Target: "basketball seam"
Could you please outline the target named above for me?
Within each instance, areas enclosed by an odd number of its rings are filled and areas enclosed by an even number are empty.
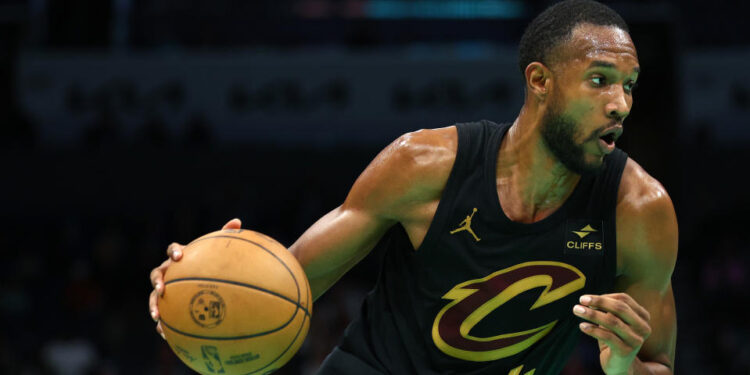
[[[282,265],[287,270],[294,281],[297,292],[297,301],[295,304],[299,307],[301,307],[309,316],[309,312],[303,307],[299,303],[301,300],[301,293],[299,284],[293,272],[283,260],[273,252],[267,249],[267,248],[260,244],[251,240],[239,237],[229,235],[221,234],[216,235],[197,239],[191,242],[188,246],[193,243],[209,239],[216,238],[226,238],[235,239],[247,242],[259,247],[278,260]],[[248,231],[250,232],[262,235],[266,237],[264,234],[252,231]],[[241,228],[240,231],[244,231]],[[303,269],[303,277],[304,275],[304,271]],[[283,245],[279,245],[283,247]]]
[[[276,292],[260,287],[230,280],[216,279],[212,278],[194,277],[188,278],[181,278],[175,279],[165,282],[165,286],[174,283],[186,281],[208,281],[229,284],[248,288],[253,289],[273,295],[282,299],[294,305],[303,310],[305,314],[310,315],[308,309],[290,298]]]
[[[274,359],[268,363],[264,366],[260,368],[243,375],[248,375],[253,374],[265,369],[273,364],[286,354],[289,350],[294,344],[299,337],[299,336],[302,331],[309,316],[305,315],[301,324],[294,338],[288,346]]]
[[[283,325],[273,330],[253,335],[233,337],[228,338],[224,337],[204,337],[183,332],[176,329],[163,321],[162,322],[166,327],[177,333],[190,337],[202,339],[225,340],[242,339],[253,338],[259,336],[263,336],[280,330],[287,327],[295,319],[297,312],[302,308],[297,308],[291,319]],[[260,368],[243,375],[248,375],[256,373],[267,368],[275,363],[286,354],[289,350],[296,342],[310,316],[305,314],[293,340],[289,344],[278,356]]]
[[[295,318],[298,312],[301,308],[298,306],[293,314],[288,321],[285,322],[280,326],[270,330],[258,333],[250,334],[250,335],[226,337],[222,336],[205,336],[184,332],[173,327],[167,323],[162,319],[161,322],[167,327],[175,332],[185,336],[202,339],[223,340],[232,340],[253,338],[255,337],[264,336],[281,330],[288,326]]]
[[[248,284],[235,281],[210,278],[199,278],[201,277],[175,279],[165,282],[165,286],[169,284],[184,281],[210,281],[240,286],[261,291],[275,296],[294,304],[297,308],[291,318],[281,326],[269,331],[244,336],[226,337],[217,337],[203,336],[184,332],[173,327],[167,323],[162,318],[161,322],[168,328],[177,333],[190,337],[202,339],[225,340],[246,339],[266,335],[280,330],[291,324],[300,308],[305,314],[305,319],[303,319],[303,326],[305,320],[310,317],[310,313],[308,309],[300,304],[301,300],[301,292],[299,284],[293,272],[283,260],[262,245],[253,241],[244,238],[228,235],[219,234],[215,236],[200,238],[191,242],[188,246],[194,243],[215,238],[225,238],[241,240],[252,244],[262,249],[275,258],[284,266],[294,281],[297,292],[297,301],[267,289]]]

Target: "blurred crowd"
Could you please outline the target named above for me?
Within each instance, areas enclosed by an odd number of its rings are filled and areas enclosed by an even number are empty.
[[[7,322],[0,340],[0,373],[7,374],[177,374],[189,373],[154,329],[146,304],[151,288],[148,278],[149,270],[164,260],[166,247],[172,241],[188,242],[201,234],[216,230],[231,217],[241,217],[244,227],[270,234],[287,246],[326,209],[338,204],[347,188],[346,183],[335,178],[339,174],[351,176],[352,167],[323,168],[307,173],[294,168],[300,157],[307,157],[309,163],[331,164],[335,156],[292,151],[297,157],[278,151],[237,151],[205,156],[206,162],[218,164],[225,158],[232,160],[202,176],[170,172],[163,166],[153,170],[141,167],[154,161],[147,156],[127,158],[136,168],[119,169],[111,174],[76,174],[76,164],[92,157],[101,160],[92,169],[106,168],[125,155],[125,151],[65,151],[70,160],[61,163],[48,160],[33,180],[40,185],[48,181],[50,169],[62,169],[72,173],[80,185],[141,184],[146,188],[180,196],[174,201],[153,202],[149,197],[122,198],[117,192],[86,198],[64,190],[45,189],[45,193],[55,195],[40,198],[44,207],[57,206],[54,213],[36,211],[24,202],[6,211],[0,224],[0,245],[8,271],[3,273],[0,291],[0,316]],[[378,270],[360,268],[347,283],[331,291],[315,306],[310,337],[298,356],[281,374],[311,373],[335,344],[347,323],[359,308],[359,300]],[[153,157],[177,163],[196,150],[183,148]],[[267,170],[260,169],[231,172],[238,168],[255,165],[271,158],[282,159]],[[362,163],[361,155],[349,155],[354,162]],[[274,173],[276,167],[286,171]],[[132,145],[127,151],[137,151]]]

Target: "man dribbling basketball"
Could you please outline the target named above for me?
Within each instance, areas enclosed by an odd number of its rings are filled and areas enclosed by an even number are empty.
[[[429,374],[452,373],[491,374],[557,374],[562,370],[581,332],[599,341],[601,367],[606,374],[672,374],[676,332],[675,308],[670,279],[677,256],[677,225],[673,204],[662,186],[615,145],[633,103],[632,92],[639,73],[638,57],[625,22],[612,9],[592,1],[573,0],[560,2],[539,15],[526,29],[520,45],[520,67],[526,82],[525,102],[513,124],[499,125],[485,121],[405,134],[383,150],[358,178],[343,204],[320,219],[289,248],[304,267],[316,299],[382,240],[387,248],[382,271],[375,289],[367,297],[360,316],[349,326],[340,344],[321,366],[321,374]],[[158,319],[156,295],[163,292],[163,271],[181,257],[182,244],[169,245],[169,259],[151,272],[154,287],[149,304],[153,319]],[[224,228],[239,228],[241,222],[232,219]]]

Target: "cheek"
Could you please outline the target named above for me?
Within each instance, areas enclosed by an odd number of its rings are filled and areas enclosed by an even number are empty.
[[[594,112],[595,106],[593,102],[589,100],[579,99],[581,100],[575,100],[570,102],[568,106],[567,113],[571,116],[575,118],[580,120],[584,119],[589,116]]]
[[[577,126],[576,133],[576,141],[581,142],[585,141],[589,137],[592,130],[596,128],[595,109],[596,107],[592,101],[588,100],[576,100],[568,103],[565,113],[567,117],[575,122]]]

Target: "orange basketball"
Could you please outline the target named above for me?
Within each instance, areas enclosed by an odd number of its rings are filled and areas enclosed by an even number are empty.
[[[168,343],[177,356],[192,369],[202,374],[267,374],[279,368],[291,359],[303,343],[309,328],[312,309],[312,297],[308,281],[302,268],[293,255],[282,245],[268,236],[248,230],[223,230],[208,234],[195,240],[186,246],[181,260],[170,265],[165,274],[165,293],[158,301],[162,326]]]

